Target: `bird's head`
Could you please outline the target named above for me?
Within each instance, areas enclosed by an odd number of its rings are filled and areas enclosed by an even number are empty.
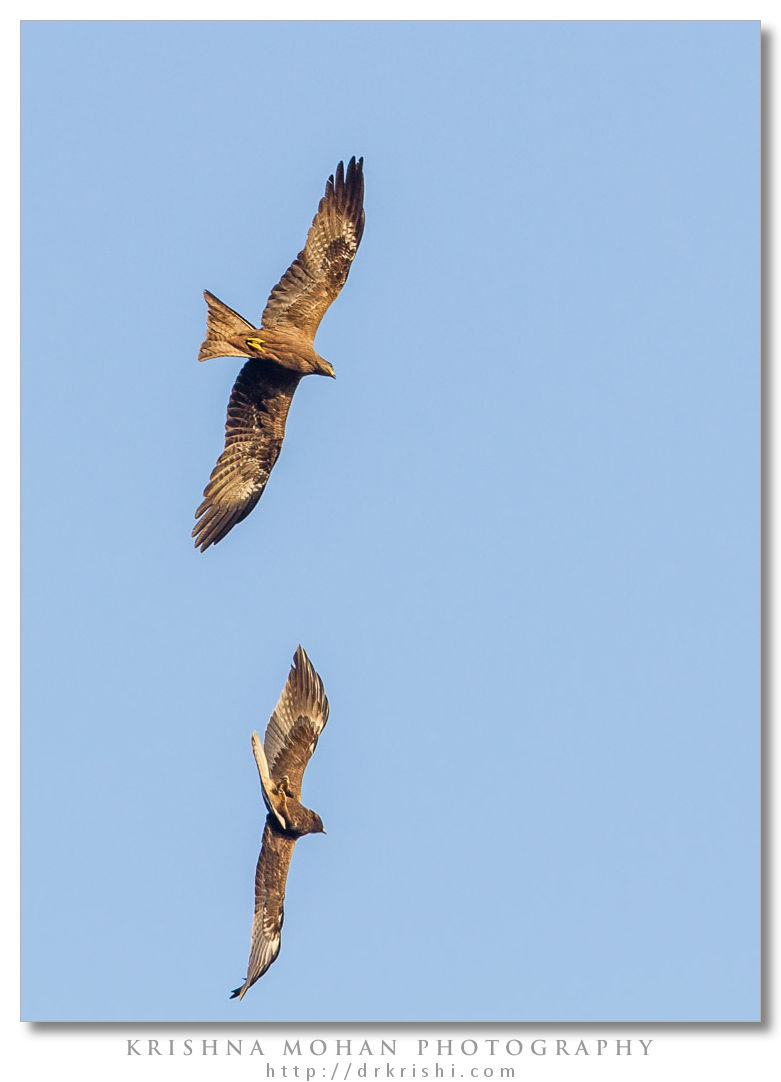
[[[326,360],[318,354],[314,353],[315,362],[314,369],[314,373],[333,378],[335,378],[335,372],[333,367],[330,362]]]
[[[309,833],[326,833],[323,823],[320,817],[316,812],[310,811],[309,814]]]

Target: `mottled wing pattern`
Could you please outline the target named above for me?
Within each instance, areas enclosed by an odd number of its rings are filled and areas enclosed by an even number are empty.
[[[362,236],[364,225],[363,197],[364,193],[362,160],[350,159],[345,176],[343,163],[339,163],[335,176],[331,176],[307,237],[306,245],[272,291],[262,316],[261,326],[269,328],[280,324],[292,324],[312,340],[325,313],[344,285]]]
[[[263,836],[261,850],[257,863],[255,879],[255,908],[247,976],[243,985],[232,991],[231,998],[242,998],[246,992],[266,971],[276,959],[280,949],[281,931],[284,919],[284,900],[287,875],[296,838],[285,834],[271,821],[267,820]]]
[[[232,528],[249,514],[261,496],[282,446],[289,407],[300,377],[278,366],[259,360],[249,360],[243,367],[233,387],[227,411],[225,448],[211,474],[210,480],[204,491],[204,499],[195,513],[197,521],[192,532],[196,547],[202,551],[223,539]]]
[[[304,771],[328,718],[329,707],[322,682],[301,646],[299,646],[285,687],[266,728],[264,746],[271,778],[276,781],[287,775],[289,791],[299,800]]]

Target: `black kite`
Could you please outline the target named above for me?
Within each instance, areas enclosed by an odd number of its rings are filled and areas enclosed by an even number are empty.
[[[263,744],[256,731],[252,735],[252,747],[260,777],[263,796],[268,812],[255,874],[255,907],[247,977],[243,984],[231,992],[231,998],[242,998],[251,985],[262,976],[278,956],[284,915],[284,900],[287,874],[294,846],[299,837],[308,833],[325,833],[320,816],[300,803],[302,776],[328,718],[329,706],[321,679],[299,644],[284,690],[267,725]]]
[[[306,245],[271,292],[258,329],[207,291],[204,295],[208,306],[206,338],[200,349],[199,361],[221,356],[251,357],[242,369],[234,385],[228,405],[225,444],[195,515],[197,522],[191,534],[201,552],[224,538],[229,531],[249,514],[261,496],[281,449],[290,402],[301,378],[308,374],[335,375],[332,365],[313,350],[314,337],[323,316],[344,285],[364,230],[362,159],[351,158],[346,171],[342,162],[328,181],[307,238]]]

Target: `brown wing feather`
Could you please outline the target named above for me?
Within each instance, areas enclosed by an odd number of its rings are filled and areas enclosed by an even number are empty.
[[[269,328],[279,324],[291,324],[307,335],[312,342],[323,316],[344,285],[362,236],[364,225],[363,197],[364,187],[362,166],[364,160],[353,157],[349,162],[345,176],[343,163],[339,163],[335,176],[330,177],[308,235],[305,247],[271,292],[261,320],[261,326]]]
[[[232,389],[227,412],[225,445],[204,491],[204,499],[195,513],[197,521],[192,533],[196,546],[202,551],[224,538],[231,529],[248,515],[260,498],[281,449],[289,407],[300,377],[280,367],[257,360],[250,360],[244,365]]]
[[[242,998],[246,992],[266,971],[279,955],[281,932],[284,919],[284,902],[286,883],[290,862],[296,838],[283,833],[269,818],[266,823],[255,875],[255,905],[248,970],[245,982],[231,993],[231,998]]]
[[[322,681],[309,660],[303,648],[299,645],[284,689],[267,725],[264,740],[264,747],[271,779],[278,782],[285,774],[288,778],[288,789],[296,799],[300,800],[302,776],[328,718],[329,708]]]

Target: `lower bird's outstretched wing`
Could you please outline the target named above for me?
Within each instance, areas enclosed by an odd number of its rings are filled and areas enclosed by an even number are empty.
[[[281,449],[289,407],[300,377],[289,371],[263,361],[252,359],[245,364],[235,382],[229,401],[226,424],[225,448],[219,458],[204,492],[204,499],[195,513],[197,521],[192,532],[196,547],[202,551],[223,539],[234,526],[248,515],[260,498]]]
[[[322,682],[303,649],[299,644],[285,687],[266,728],[264,740],[265,753],[271,778],[276,782],[287,776],[287,790],[300,801],[302,776],[328,718],[329,706]]]
[[[289,866],[296,838],[281,832],[269,815],[266,823],[255,878],[255,906],[248,971],[245,983],[231,992],[231,997],[242,999],[246,992],[266,971],[277,958],[280,948],[281,933],[284,917],[284,897]]]

